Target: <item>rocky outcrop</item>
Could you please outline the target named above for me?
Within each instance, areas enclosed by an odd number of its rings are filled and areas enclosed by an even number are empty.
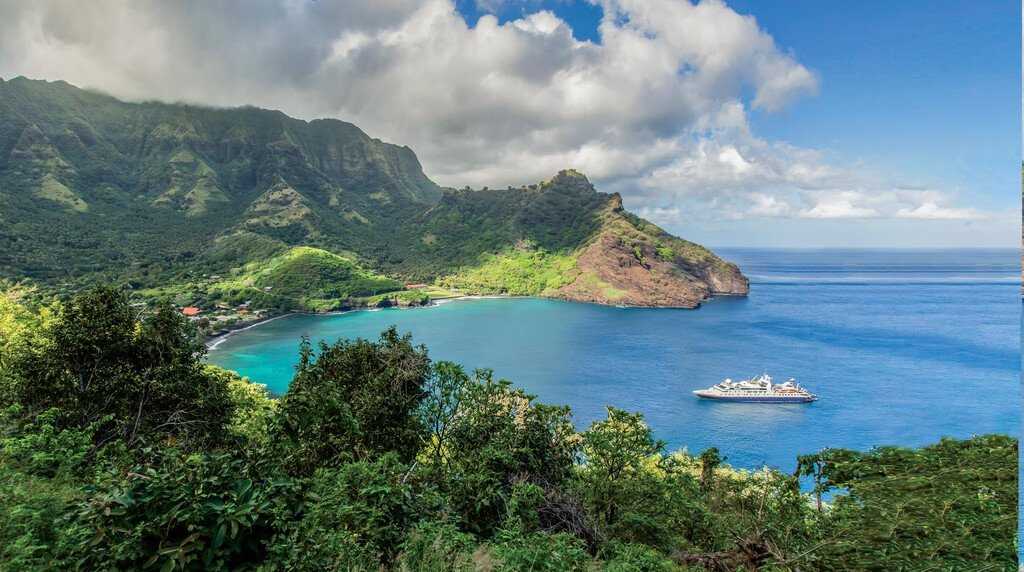
[[[673,236],[649,222],[623,211],[620,197],[613,194],[603,215],[602,231],[577,253],[577,279],[558,290],[556,297],[573,301],[625,306],[694,308],[713,295],[746,296],[749,290],[749,282],[736,265],[723,260],[705,248]]]

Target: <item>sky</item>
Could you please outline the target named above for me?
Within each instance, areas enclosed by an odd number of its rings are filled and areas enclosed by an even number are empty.
[[[1014,247],[1020,243],[1021,5],[1013,2],[886,2],[622,0],[378,0],[374,1],[272,0],[167,3],[156,0],[98,0],[86,10],[71,2],[0,0],[0,76],[63,80],[131,100],[155,99],[221,106],[258,105],[306,119],[334,117],[355,123],[372,136],[414,148],[429,176],[444,186],[500,187],[535,183],[566,167],[584,171],[599,190],[622,193],[625,206],[683,237],[713,246],[830,247]]]

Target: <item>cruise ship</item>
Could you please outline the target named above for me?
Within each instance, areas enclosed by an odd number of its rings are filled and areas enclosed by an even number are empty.
[[[726,379],[720,383],[709,388],[692,392],[702,398],[726,401],[784,403],[807,403],[815,401],[819,398],[800,386],[792,379],[780,384],[774,384],[771,377],[767,373],[750,379],[735,382],[730,379]]]

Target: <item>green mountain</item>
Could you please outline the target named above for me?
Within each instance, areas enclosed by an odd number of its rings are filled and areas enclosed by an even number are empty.
[[[673,236],[649,222],[624,211],[620,195],[599,193],[582,174],[569,170],[561,172],[551,180],[522,189],[446,192],[439,204],[415,218],[416,224],[403,226],[402,243],[410,245],[415,263],[398,264],[399,271],[412,272],[426,261],[428,268],[442,269],[441,283],[449,287],[486,293],[539,294],[573,300],[611,304],[692,307],[713,294],[747,294],[747,282],[735,265],[726,262],[704,247]]]
[[[300,121],[275,111],[252,108],[219,109],[166,103],[129,103],[63,83],[18,78],[0,82],[0,277],[27,278],[55,288],[98,280],[124,280],[143,288],[178,283],[213,274],[237,276],[264,273],[294,246],[315,246],[340,256],[361,275],[383,274],[394,280],[437,283],[469,292],[543,295],[599,303],[691,307],[712,294],[746,294],[747,282],[738,269],[702,247],[680,239],[623,210],[620,196],[600,193],[579,173],[565,170],[548,181],[521,189],[443,190],[424,174],[413,150],[371,138],[354,125],[336,120]],[[309,289],[342,295],[347,286],[310,283]],[[335,268],[329,263],[313,274],[329,277]],[[294,276],[310,276],[308,266]]]

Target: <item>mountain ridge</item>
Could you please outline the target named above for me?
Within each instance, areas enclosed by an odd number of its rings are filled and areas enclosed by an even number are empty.
[[[518,188],[469,190],[444,189],[428,178],[412,149],[372,138],[354,124],[335,119],[298,120],[279,112],[251,107],[215,108],[153,102],[129,103],[65,83],[18,78],[0,82],[0,245],[0,276],[32,279],[44,284],[69,284],[106,279],[146,286],[191,279],[205,273],[223,273],[296,246],[313,246],[344,255],[369,270],[412,281],[442,282],[463,290],[538,295],[605,304],[694,307],[712,294],[746,295],[747,283],[739,269],[698,245],[676,237],[623,209],[620,195],[598,192],[582,173],[566,169],[545,182]],[[488,266],[498,260],[497,268],[522,270],[504,275]]]

